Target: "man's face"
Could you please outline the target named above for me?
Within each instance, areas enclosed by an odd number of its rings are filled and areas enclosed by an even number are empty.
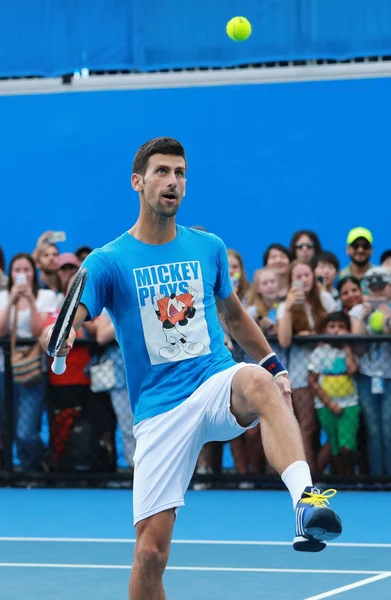
[[[362,266],[368,263],[372,254],[372,247],[370,243],[364,237],[360,237],[347,247],[347,253],[350,257],[352,262],[359,266]]]
[[[141,200],[148,214],[154,214],[160,217],[167,218],[175,216],[185,194],[186,183],[185,176],[185,160],[181,157],[173,155],[169,155],[155,154],[149,159],[146,172],[144,176],[137,174],[132,174],[132,183],[133,189],[141,194]]]
[[[57,271],[57,258],[59,253],[57,247],[49,245],[44,249],[42,250],[39,256],[38,263],[39,268],[46,274],[51,274]]]

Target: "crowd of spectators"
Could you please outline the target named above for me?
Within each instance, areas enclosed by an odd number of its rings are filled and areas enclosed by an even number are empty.
[[[272,347],[289,369],[293,408],[301,429],[307,458],[314,475],[327,471],[339,475],[367,474],[391,476],[391,342],[381,337],[391,333],[391,250],[384,250],[379,267],[371,263],[373,236],[369,230],[359,226],[347,234],[348,265],[341,270],[338,259],[331,251],[324,250],[315,232],[305,230],[294,232],[289,248],[277,243],[269,246],[263,256],[263,266],[256,270],[251,281],[247,277],[243,260],[238,250],[228,249],[228,258],[233,289],[250,315],[268,338]],[[115,470],[120,465],[132,470],[135,443],[132,431],[133,420],[126,385],[122,356],[115,339],[114,327],[107,312],[79,330],[78,335],[89,343],[76,344],[69,356],[65,375],[55,377],[50,370],[50,359],[42,354],[43,332],[55,320],[74,276],[85,257],[93,250],[87,246],[61,254],[51,231],[42,233],[32,254],[21,252],[12,257],[6,274],[4,255],[0,248],[0,338],[11,338],[11,355],[13,383],[14,459],[21,471]],[[236,470],[240,474],[273,472],[263,451],[259,430],[255,428],[229,443]],[[201,452],[197,473],[217,472],[221,467],[221,444],[210,443]],[[231,337],[221,319],[226,344],[236,361],[253,361]],[[0,353],[0,400],[4,411],[4,354]],[[48,432],[46,441],[42,431],[42,414],[47,414]],[[364,341],[367,333],[377,334],[378,340]],[[251,487],[251,482],[242,481],[241,487]],[[314,335],[328,335],[323,341]],[[33,337],[34,343],[22,342]],[[357,333],[362,337],[348,338]]]
[[[346,244],[349,263],[342,270],[335,254],[322,248],[319,238],[313,231],[303,230],[294,233],[289,248],[279,244],[271,244],[263,255],[263,267],[256,270],[251,283],[247,277],[243,260],[238,250],[228,249],[232,285],[243,305],[269,339],[272,348],[288,367],[292,388],[292,404],[301,429],[307,459],[314,474],[320,474],[326,471],[342,476],[355,475],[391,476],[391,341],[382,341],[382,336],[391,333],[391,250],[384,250],[379,266],[372,265],[373,235],[367,228],[357,227],[348,232]],[[230,442],[237,472],[244,474],[271,471],[260,445],[258,434],[247,432],[241,437]],[[207,473],[216,468],[216,458],[221,450],[218,443],[209,446],[198,467],[198,473]],[[253,362],[226,332],[226,344],[237,361]],[[378,335],[378,341],[365,341],[365,334]],[[251,487],[251,481],[244,481],[239,485],[244,488]],[[336,337],[310,339],[315,335]],[[348,337],[352,334],[361,334],[361,339]],[[195,484],[201,489],[209,484]]]

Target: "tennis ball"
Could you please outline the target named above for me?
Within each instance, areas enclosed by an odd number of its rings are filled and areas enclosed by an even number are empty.
[[[376,333],[379,333],[383,331],[384,318],[384,314],[380,311],[375,311],[370,315],[369,320],[369,325],[372,331]]]
[[[245,17],[238,16],[233,18],[228,22],[226,27],[226,31],[229,37],[235,41],[243,41],[247,39],[251,34],[252,29],[251,24]]]

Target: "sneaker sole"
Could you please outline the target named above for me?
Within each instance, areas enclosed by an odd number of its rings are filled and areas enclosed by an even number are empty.
[[[329,541],[338,537],[342,532],[342,525],[340,519],[332,509],[321,509],[314,512],[308,521],[304,530],[304,534],[310,538],[319,541]]]
[[[294,537],[293,546],[294,550],[302,552],[320,552],[326,548],[326,543],[324,542],[313,539],[309,539],[301,536]]]

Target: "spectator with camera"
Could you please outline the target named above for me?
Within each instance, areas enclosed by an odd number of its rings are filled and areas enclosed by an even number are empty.
[[[45,384],[42,372],[42,357],[40,348],[38,343],[31,346],[24,346],[17,343],[19,339],[39,337],[49,313],[55,310],[56,298],[53,291],[39,289],[37,270],[31,255],[24,253],[18,253],[12,258],[9,269],[8,290],[0,292],[0,337],[11,336],[11,358],[13,373],[14,410],[17,454],[23,470],[30,471],[37,470],[40,466],[44,450],[43,442],[40,436],[41,422]]]
[[[291,239],[290,246],[290,252],[293,260],[298,260],[302,262],[309,263],[322,251],[321,243],[316,233],[310,230],[299,230],[294,233]]]
[[[309,377],[309,382],[315,396],[315,407],[319,421],[328,437],[335,463],[335,473],[342,476],[353,475],[356,458],[358,431],[360,422],[360,409],[355,381],[353,376],[358,370],[357,362],[350,345],[343,341],[337,340],[319,345],[310,356],[308,365]],[[324,333],[328,335],[347,336],[351,329],[349,316],[341,311],[328,314],[325,320]]]
[[[274,243],[268,247],[263,256],[263,263],[264,267],[269,267],[273,269],[278,277],[278,300],[280,301],[285,300],[288,290],[288,286],[289,268],[292,258],[290,251],[284,246],[282,244]]]
[[[309,343],[304,344],[292,343],[293,335],[304,336],[310,336],[315,333],[321,333],[326,315],[335,310],[335,301],[329,292],[320,290],[316,282],[314,270],[310,264],[296,260],[291,265],[289,278],[290,286],[286,301],[279,305],[277,311],[277,325],[278,341],[283,348],[289,348],[289,360],[288,367],[292,389],[292,400],[293,408],[301,429],[306,456],[311,469],[315,471],[315,454],[314,443],[317,427],[312,390],[309,386],[308,380],[307,365],[312,349]]]
[[[362,282],[364,294],[368,292],[365,286],[365,281],[362,281],[366,273],[373,266],[370,261],[372,255],[373,237],[372,233],[367,229],[363,227],[356,227],[349,232],[347,238],[347,253],[350,258],[350,264],[341,270],[340,275],[340,280],[349,275],[352,275]]]
[[[372,342],[364,347],[359,360],[358,391],[367,427],[370,474],[375,475],[391,475],[391,342],[381,342],[381,334],[389,334],[391,330],[391,274],[383,267],[374,267],[365,274],[365,281],[369,294],[364,298],[364,302],[353,307],[349,313],[352,323],[352,332],[356,334],[374,333],[379,335],[379,342]]]
[[[323,250],[312,260],[312,264],[315,270],[316,279],[321,288],[330,293],[334,299],[338,299],[338,291],[334,284],[337,277],[340,267],[338,258],[332,252]]]

